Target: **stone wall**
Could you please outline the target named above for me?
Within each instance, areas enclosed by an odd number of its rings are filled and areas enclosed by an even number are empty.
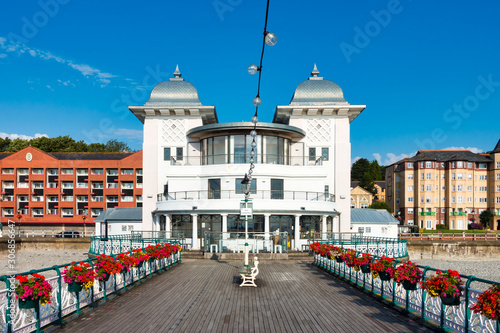
[[[35,251],[40,252],[44,251],[67,250],[81,250],[88,251],[90,248],[90,238],[36,238],[31,238],[21,239],[17,238],[15,239],[16,251]],[[8,254],[8,240],[10,239],[5,237],[0,239],[0,258],[6,257]]]
[[[442,260],[500,260],[500,241],[441,241],[419,240],[408,240],[407,246],[410,260],[421,260],[425,259]]]

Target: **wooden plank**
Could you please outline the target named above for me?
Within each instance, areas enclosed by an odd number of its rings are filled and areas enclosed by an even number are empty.
[[[260,262],[260,271],[256,282],[259,287],[241,287],[232,280],[237,275],[242,262],[219,262],[211,260],[186,260],[181,264],[130,287],[127,291],[66,324],[63,329],[72,333],[85,332],[216,332],[263,332],[267,333],[304,332],[365,332],[369,331],[392,332],[410,331],[426,333],[427,329],[408,321],[407,317],[385,306],[349,284],[303,262],[279,261]]]

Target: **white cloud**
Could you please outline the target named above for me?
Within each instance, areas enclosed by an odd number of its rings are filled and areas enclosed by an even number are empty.
[[[468,148],[462,147],[448,147],[443,149],[444,150],[468,150],[472,152],[477,154],[478,153],[482,153],[483,151],[484,150],[474,147],[466,147]]]
[[[382,165],[386,166],[392,164],[401,160],[405,158],[408,158],[413,156],[417,153],[416,152],[408,154],[402,153],[398,155],[397,155],[393,153],[387,153],[385,158],[383,159],[382,160],[382,155],[378,153],[374,153],[372,154],[380,165]]]
[[[53,91],[55,90],[49,85],[46,85],[47,88]]]
[[[372,156],[376,159],[379,164],[383,163],[381,161],[381,155],[378,153],[373,153]]]
[[[11,134],[0,132],[0,137],[3,138],[10,138],[11,140],[19,138],[20,139],[29,140],[35,138],[44,137],[48,137],[48,135],[47,134],[43,134],[37,133],[33,136],[26,135],[22,134]]]
[[[0,54],[0,58],[6,58],[7,56],[7,54]]]
[[[359,156],[357,156],[351,160],[351,167],[352,165],[353,164],[358,160],[362,158]]]
[[[142,140],[143,138],[143,131],[141,130],[130,129],[122,128],[118,128],[111,131],[110,136],[115,137],[124,137],[129,139]]]
[[[69,60],[56,56],[49,52],[40,49],[32,48],[20,43],[8,43],[5,37],[0,37],[0,48],[7,52],[15,53],[19,55],[27,53],[32,57],[44,60],[52,60],[70,67],[79,72],[84,76],[95,80],[101,83],[101,88],[107,85],[112,81],[108,80],[117,76],[106,72],[105,72],[86,64],[79,64],[75,63],[71,60]],[[8,55],[0,55],[0,59],[5,57]]]

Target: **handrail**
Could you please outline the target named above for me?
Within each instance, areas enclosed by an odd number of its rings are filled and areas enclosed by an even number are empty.
[[[383,255],[398,258],[408,258],[407,245],[407,240],[395,239],[396,238],[373,237],[366,237],[357,235],[351,235],[347,237],[330,240],[313,240],[316,242],[323,244],[330,244],[347,248],[352,249],[360,253],[368,253],[373,256],[377,256],[379,257]],[[348,236],[348,234],[337,234],[340,236]]]
[[[193,191],[185,191],[162,193],[157,194],[157,201],[185,200],[226,199],[244,199],[244,192],[240,193],[234,190],[195,190]],[[268,190],[251,191],[252,199],[288,200],[322,201],[328,202],[335,202],[335,195],[323,192],[294,191]]]
[[[380,276],[374,279],[372,274],[368,273],[357,272],[345,263],[339,263],[334,260],[315,254],[313,264],[333,275],[348,281],[360,288],[367,290],[380,299],[395,305],[394,309],[398,309],[406,313],[411,313],[422,318],[443,330],[449,330],[461,332],[500,332],[500,322],[488,319],[480,314],[472,312],[471,308],[477,301],[478,295],[493,284],[499,285],[500,283],[467,275],[460,275],[461,278],[466,279],[460,305],[456,306],[447,306],[442,303],[439,297],[431,298],[426,290],[419,288],[413,291],[405,290],[403,286],[396,283],[392,278],[388,281],[381,281]],[[427,278],[429,272],[434,272],[440,270],[428,266],[416,265],[423,269],[423,278]],[[471,283],[478,283],[481,290],[471,288]],[[395,266],[400,262],[396,261]]]
[[[82,308],[96,305],[98,300],[106,300],[110,294],[116,294],[121,290],[126,290],[129,286],[146,278],[156,272],[160,273],[181,262],[181,253],[180,251],[167,258],[149,261],[139,267],[134,267],[128,272],[112,274],[106,283],[96,279],[92,288],[88,290],[83,289],[77,294],[69,291],[68,286],[63,280],[63,275],[60,269],[70,265],[69,263],[21,273],[15,275],[25,275],[52,271],[56,271],[56,276],[45,279],[53,286],[51,298],[52,304],[39,305],[40,309],[37,314],[34,310],[20,310],[16,299],[11,296],[15,295],[13,290],[15,277],[11,275],[0,276],[0,280],[6,284],[6,289],[0,290],[0,298],[5,300],[0,303],[0,332],[7,332],[21,331],[26,332],[36,331],[41,333],[41,328],[54,324],[61,325],[64,318],[74,313],[79,314]],[[92,266],[97,259],[89,259],[75,262],[78,263],[88,262]],[[141,249],[145,251],[145,245]]]
[[[455,240],[478,241],[500,241],[500,233],[477,233],[455,232],[439,232],[437,233],[400,233],[398,236],[399,239],[406,240],[414,239],[419,240]]]

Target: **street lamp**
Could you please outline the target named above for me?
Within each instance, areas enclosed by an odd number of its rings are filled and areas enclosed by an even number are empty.
[[[247,176],[249,175],[245,174],[244,178],[241,182],[242,186],[244,188],[245,198],[244,203],[244,207],[246,210],[249,201],[249,197],[251,184],[251,179]],[[244,264],[247,269],[248,269],[249,265],[248,264],[249,262],[248,257],[249,253],[248,248],[249,244],[248,243],[248,214],[249,213],[245,212],[245,253]]]
[[[20,238],[21,236],[21,230],[20,232],[21,221],[22,215],[20,214],[17,215],[18,221],[18,232]]]
[[[84,226],[83,237],[85,237],[86,233],[86,225],[85,223],[86,217],[84,214],[82,217]]]

